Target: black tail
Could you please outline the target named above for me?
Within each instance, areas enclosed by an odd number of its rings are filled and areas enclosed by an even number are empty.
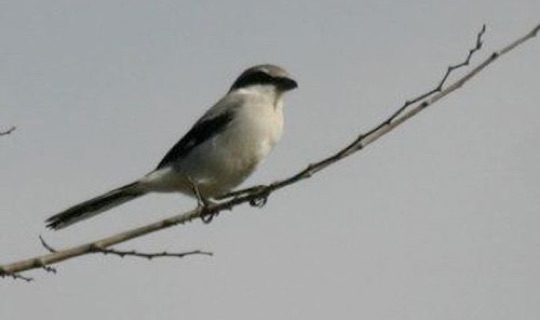
[[[48,227],[56,230],[61,229],[80,221],[87,219],[114,207],[141,196],[146,192],[139,190],[137,181],[106,193],[102,195],[76,205],[64,211],[50,217],[46,221]]]

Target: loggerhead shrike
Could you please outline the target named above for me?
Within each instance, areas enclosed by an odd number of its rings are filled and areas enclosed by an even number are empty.
[[[61,229],[82,220],[89,218],[107,210],[151,192],[179,192],[191,196],[196,196],[196,190],[205,199],[223,195],[243,182],[267,156],[281,137],[283,129],[283,94],[288,91],[297,88],[297,84],[283,68],[273,65],[267,64],[252,67],[244,71],[235,81],[226,95],[222,98],[201,117],[188,132],[164,157],[155,170],[136,181],[74,206],[47,219],[47,226],[52,229]]]

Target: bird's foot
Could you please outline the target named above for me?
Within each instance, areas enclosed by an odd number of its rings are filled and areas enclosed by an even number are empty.
[[[249,201],[249,204],[254,207],[261,208],[265,206],[268,200],[268,195],[266,195],[256,198],[255,198]]]
[[[214,202],[206,198],[198,198],[198,207],[201,211],[201,220],[206,224],[210,223],[213,219],[213,218],[218,216],[219,212],[207,209],[211,206],[216,204],[216,202]]]
[[[258,188],[253,191],[255,197],[248,201],[251,206],[261,208],[266,205],[270,192],[264,186]]]
[[[208,210],[208,207],[217,204],[205,197],[203,195],[195,182],[191,179],[189,179],[191,186],[193,192],[197,200],[197,207],[201,213],[201,219],[204,223],[208,224],[212,221],[214,217],[218,215],[218,212],[213,212]]]

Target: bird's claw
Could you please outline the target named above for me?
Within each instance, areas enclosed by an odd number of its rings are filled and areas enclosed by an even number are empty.
[[[256,198],[250,200],[249,203],[250,205],[255,207],[262,208],[267,203],[269,194],[263,194]]]

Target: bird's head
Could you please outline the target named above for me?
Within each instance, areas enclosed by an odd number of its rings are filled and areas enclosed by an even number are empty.
[[[252,67],[244,71],[235,81],[231,87],[230,91],[244,89],[252,88],[256,86],[263,87],[269,87],[275,90],[279,94],[292,90],[298,87],[297,83],[289,74],[286,70],[278,66],[269,64],[264,64]]]

